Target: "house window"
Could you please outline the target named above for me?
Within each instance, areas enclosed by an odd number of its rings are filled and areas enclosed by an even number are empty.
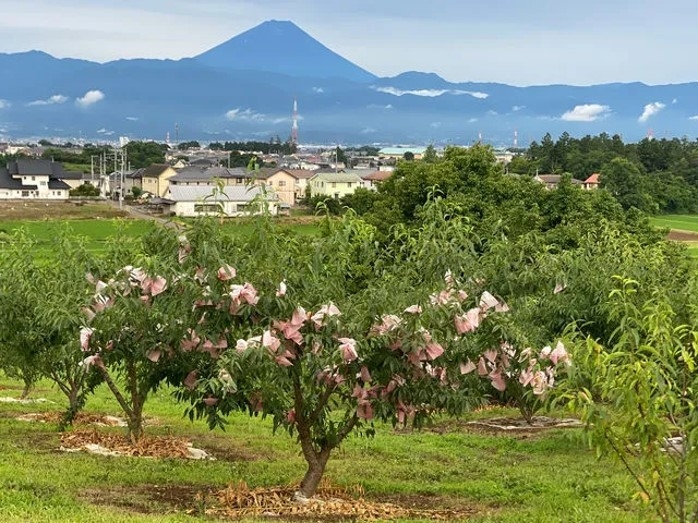
[[[21,192],[21,196],[24,197],[29,197],[29,191],[24,190]]]
[[[215,204],[194,204],[194,213],[217,213],[220,209],[219,205]]]
[[[348,182],[347,185],[348,188],[351,188],[352,186],[352,182]]]
[[[336,188],[337,184],[336,186],[336,182],[332,182],[331,186],[332,188]]]
[[[31,179],[33,181],[35,181],[35,176],[32,176]]]
[[[278,182],[278,186],[280,187],[284,187],[286,186],[286,182],[285,180],[281,180]]]
[[[45,181],[41,181],[40,184],[42,186],[46,186],[47,184],[47,182]]]

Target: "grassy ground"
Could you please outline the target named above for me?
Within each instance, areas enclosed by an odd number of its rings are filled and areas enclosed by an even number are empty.
[[[299,481],[305,468],[294,440],[284,434],[273,435],[270,421],[238,415],[231,417],[227,432],[211,431],[202,423],[191,423],[181,417],[182,408],[173,401],[166,389],[155,394],[147,404],[146,415],[152,420],[147,430],[150,435],[188,436],[196,447],[210,451],[218,460],[205,462],[146,458],[110,458],[59,452],[59,433],[54,425],[14,420],[17,414],[61,409],[62,398],[48,383],[41,383],[33,395],[57,402],[22,405],[0,404],[0,521],[99,522],[153,522],[206,521],[201,514],[206,502],[196,498],[197,493],[206,493],[243,480],[252,487],[286,485]],[[363,487],[366,498],[434,508],[475,508],[479,515],[470,520],[479,523],[574,522],[613,523],[653,521],[632,498],[636,489],[617,463],[598,459],[586,448],[579,430],[552,430],[543,434],[514,436],[469,432],[456,420],[444,420],[419,433],[380,425],[375,439],[351,438],[330,460],[327,476],[337,487]],[[119,415],[116,402],[101,388],[88,402],[86,411]],[[19,396],[19,384],[0,377],[0,396]],[[495,410],[482,415],[514,414],[509,411]],[[123,430],[102,428],[103,432]]]
[[[657,216],[650,219],[652,224],[659,227],[675,230],[695,232],[698,233],[698,215],[666,215],[664,216]]]
[[[67,228],[76,234],[85,238],[90,249],[95,252],[103,251],[120,228],[130,235],[142,235],[153,225],[154,220],[129,218],[127,213],[107,203],[87,203],[78,206],[73,202],[52,202],[48,203],[32,202],[10,202],[0,205],[0,242],[7,241],[7,236],[21,228],[38,242],[38,251],[49,248],[51,239],[56,237],[61,230]],[[279,217],[279,222],[290,231],[300,235],[312,235],[318,232],[318,218],[314,216]],[[225,229],[232,234],[249,234],[253,226],[244,220],[238,219],[231,219],[225,221]],[[179,220],[186,224],[187,220]]]
[[[650,220],[653,225],[657,227],[667,229],[670,231],[667,238],[671,240],[680,241],[686,245],[688,253],[694,258],[698,258],[698,215],[667,215],[663,216],[652,217]]]

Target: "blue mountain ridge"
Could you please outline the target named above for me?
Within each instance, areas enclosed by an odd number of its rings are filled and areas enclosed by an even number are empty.
[[[291,22],[268,21],[196,56],[179,60],[125,59],[102,63],[73,59],[59,59],[40,51],[0,55],[0,137],[45,137],[111,139],[121,136],[161,139],[178,127],[180,140],[223,140],[268,139],[276,134],[285,139],[290,133],[293,99],[298,99],[301,143],[452,143],[469,144],[479,138],[496,145],[511,145],[516,130],[522,146],[548,132],[556,136],[565,131],[576,136],[606,132],[635,141],[653,130],[655,136],[696,136],[698,123],[698,83],[650,86],[637,82],[584,86],[550,85],[522,87],[490,82],[450,82],[433,73],[410,71],[387,79],[378,77],[333,52]],[[89,91],[99,91],[104,97],[92,96],[81,104],[77,101]]]

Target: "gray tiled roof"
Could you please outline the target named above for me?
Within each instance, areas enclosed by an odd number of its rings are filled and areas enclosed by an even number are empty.
[[[48,183],[48,189],[53,190],[69,190],[70,186],[66,183],[61,180],[55,179],[50,179]]]
[[[24,159],[20,158],[15,161],[8,164],[10,169],[11,174],[15,174],[27,176],[32,175],[40,175],[49,176],[55,173],[53,166],[60,167],[60,164],[56,164],[50,160],[30,159]]]
[[[245,168],[237,168],[211,167],[207,169],[203,169],[198,167],[190,166],[181,170],[169,179],[170,183],[176,184],[177,183],[197,181],[213,181],[215,178],[228,179],[232,178],[237,179],[249,179],[253,177],[253,173],[248,172]]]
[[[172,167],[167,164],[152,164],[144,169],[141,176],[154,177],[158,177],[166,170]]]
[[[70,180],[82,180],[83,178],[83,173],[79,171],[64,171],[60,173],[55,177],[65,180],[67,179]]]
[[[0,189],[20,190],[24,189],[35,190],[37,186],[33,186],[33,189],[22,185],[21,180],[16,179],[11,177],[10,173],[6,167],[0,167]]]
[[[205,199],[213,201],[230,201],[245,202],[250,201],[260,194],[261,190],[260,186],[223,186],[223,194],[218,193],[214,195],[214,188],[209,186],[171,185],[169,189],[170,193],[170,199],[178,202],[191,201],[201,201]],[[273,200],[277,199],[276,195],[272,192],[268,190],[268,199]]]

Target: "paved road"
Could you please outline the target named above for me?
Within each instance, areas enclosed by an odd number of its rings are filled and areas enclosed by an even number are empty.
[[[156,221],[162,224],[166,227],[175,228],[182,231],[184,229],[183,225],[177,222],[161,216],[145,212],[133,206],[124,203],[121,209],[126,212],[131,216],[138,219],[143,219]],[[108,200],[111,205],[116,208],[120,208],[119,203],[118,201]]]

